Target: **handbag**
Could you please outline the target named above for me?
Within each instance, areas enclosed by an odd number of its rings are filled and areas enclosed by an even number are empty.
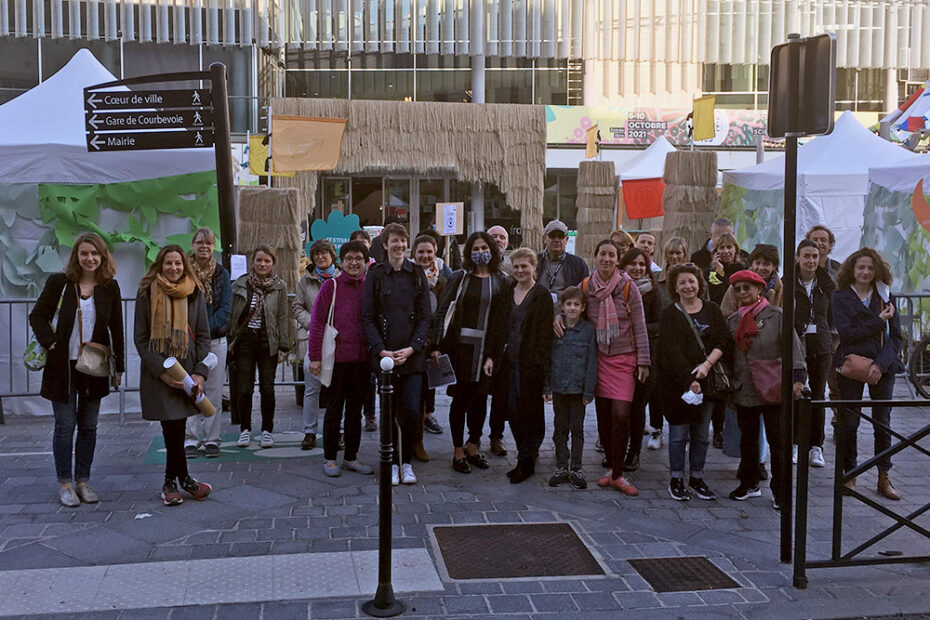
[[[337,282],[333,278],[333,295],[329,309],[327,323],[324,329],[321,347],[321,360],[320,383],[326,387],[330,387],[335,361],[336,343],[336,339],[338,332],[333,324]]]
[[[85,342],[83,336],[83,326],[80,293],[76,284],[78,319],[80,346],[75,368],[78,372],[95,377],[110,377],[110,350],[108,346],[92,342]]]
[[[840,374],[846,378],[864,383],[868,383],[868,377],[870,369],[875,360],[856,354],[847,354],[844,358],[842,366],[837,369]]]
[[[39,371],[43,370],[47,362],[47,350],[39,342],[35,333],[31,332],[26,344],[23,355],[24,364],[29,371]],[[65,289],[67,288],[63,287],[51,324],[52,332],[56,330]]]
[[[722,399],[734,391],[733,385],[722,360],[718,360],[718,363],[713,364],[703,387],[707,397],[711,398]],[[676,307],[684,314],[689,324],[701,350],[706,360],[707,354],[703,341],[691,316],[679,303],[675,303]]]
[[[782,361],[780,357],[771,360],[755,359],[747,359],[750,376],[757,393],[766,404],[776,404],[781,402],[782,370]]]
[[[440,341],[445,338],[449,328],[452,323],[458,301],[463,291],[468,275],[466,272],[460,282],[454,298],[452,302],[447,310],[443,320],[442,331],[440,335]]]

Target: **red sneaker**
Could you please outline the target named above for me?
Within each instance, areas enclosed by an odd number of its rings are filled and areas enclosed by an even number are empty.
[[[163,499],[165,506],[175,506],[183,503],[183,499],[179,492],[177,485],[174,481],[166,482],[162,489],[161,498]]]
[[[622,476],[610,481],[610,486],[611,486],[624,494],[633,497],[638,496],[639,492],[637,488]]]
[[[197,481],[190,476],[189,476],[181,483],[181,488],[186,492],[194,499],[199,501],[205,499],[211,492],[212,488],[209,484]]]
[[[597,480],[597,485],[600,487],[607,487],[611,485],[611,480],[612,472],[608,470],[604,475]]]

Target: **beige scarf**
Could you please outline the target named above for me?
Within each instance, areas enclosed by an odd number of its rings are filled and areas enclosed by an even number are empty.
[[[192,294],[196,286],[194,279],[186,275],[176,283],[171,282],[161,274],[158,274],[150,287],[151,317],[149,350],[181,359],[186,359],[189,344],[188,329],[189,331],[187,297]]]
[[[212,303],[212,281],[217,264],[214,257],[211,255],[210,259],[203,268],[195,257],[191,255],[191,264],[194,272],[202,284],[205,297],[205,302],[209,308]]]

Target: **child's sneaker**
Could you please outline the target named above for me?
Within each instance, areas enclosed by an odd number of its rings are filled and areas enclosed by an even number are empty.
[[[671,498],[677,501],[688,501],[690,498],[690,494],[684,485],[682,478],[676,478],[671,478],[668,487],[668,491]]]
[[[563,467],[559,467],[552,476],[549,480],[549,486],[556,487],[564,483],[569,482],[569,473],[567,469]]]
[[[237,442],[237,446],[241,448],[248,448],[250,444],[251,440],[251,430],[243,430]]]
[[[273,437],[271,433],[267,431],[263,431],[261,437],[260,444],[260,448],[265,449],[274,447],[274,441]]]
[[[581,490],[587,488],[587,483],[583,472],[579,469],[575,469],[570,472],[569,477],[569,483],[572,487],[572,488]]]
[[[702,478],[690,478],[689,483],[690,488],[701,500],[716,500],[717,498],[716,494],[710,489]]]

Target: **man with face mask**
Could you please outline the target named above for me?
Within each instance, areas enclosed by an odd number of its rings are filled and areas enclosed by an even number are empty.
[[[583,279],[589,276],[589,269],[585,261],[579,257],[565,251],[568,231],[567,226],[559,220],[552,220],[544,228],[544,242],[547,248],[538,255],[537,276],[537,282],[544,286],[556,301],[563,290],[570,286],[579,286]]]

